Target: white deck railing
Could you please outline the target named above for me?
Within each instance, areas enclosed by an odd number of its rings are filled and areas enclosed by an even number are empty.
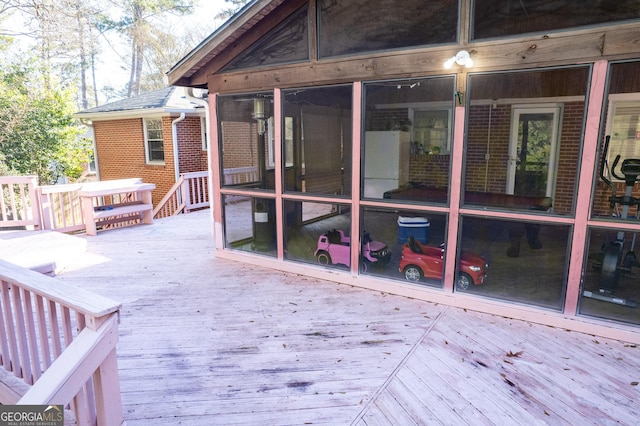
[[[74,184],[37,186],[37,177],[33,176],[22,177],[18,176],[0,177],[2,193],[0,200],[0,229],[21,226],[27,226],[64,232],[84,231],[85,227],[81,203],[77,193],[84,184]],[[210,208],[209,189],[209,172],[203,171],[182,174],[179,179],[153,210],[154,218],[162,218],[197,209]],[[258,178],[257,166],[230,168],[224,170],[224,185],[235,185],[256,182]]]
[[[0,176],[0,228],[23,227],[39,228],[41,224],[39,213],[37,195],[37,176]]]
[[[226,168],[224,170],[224,185],[231,185],[242,184],[246,183],[257,182],[259,179],[257,166],[247,166],[249,167]]]
[[[71,232],[83,230],[85,229],[81,202],[77,192],[82,186],[82,184],[67,184],[65,185],[54,185],[42,186],[38,188],[39,197],[42,221],[42,228],[62,232]]]
[[[2,370],[0,377],[0,404],[41,405],[62,405],[73,414],[74,419],[65,418],[65,424],[71,420],[83,425],[121,425],[123,420],[116,352],[120,304],[102,296],[0,260],[0,363]]]
[[[209,175],[207,171],[201,172],[184,173],[153,210],[155,219],[167,217],[197,209],[210,207],[209,195],[208,190],[209,186],[208,179]]]
[[[85,184],[73,184],[37,186],[37,177],[4,176],[0,178],[0,188],[2,192],[0,199],[0,230],[18,227],[53,230],[61,232],[73,232],[85,230],[84,218],[81,201],[78,192]],[[154,210],[154,217],[158,218],[165,217],[202,208],[210,208],[209,195],[208,171],[183,174],[177,182]],[[105,205],[123,200],[119,200],[103,199]],[[108,226],[122,226],[121,223]],[[123,179],[128,180],[140,181],[138,179]]]

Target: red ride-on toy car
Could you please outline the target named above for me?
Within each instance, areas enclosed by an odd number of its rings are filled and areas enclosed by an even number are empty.
[[[399,266],[399,270],[408,281],[417,282],[423,278],[432,279],[442,279],[444,262],[444,245],[437,247],[424,245],[417,241],[413,237],[409,237],[409,240],[402,247],[402,254]],[[457,290],[466,290],[471,284],[478,285],[482,284],[486,277],[488,266],[487,261],[482,257],[473,253],[467,252],[463,252],[461,255],[456,286]]]
[[[346,236],[343,231],[335,229],[319,236],[316,252],[314,253],[320,265],[341,264],[350,267],[350,237]],[[369,264],[386,265],[390,261],[391,253],[386,244],[381,242],[372,240],[367,232],[365,232],[362,240],[360,270],[363,272],[367,270]]]

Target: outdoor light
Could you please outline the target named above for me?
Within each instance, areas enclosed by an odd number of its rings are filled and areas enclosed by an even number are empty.
[[[461,66],[465,66],[467,69],[473,65],[473,61],[470,56],[469,52],[463,50],[460,51],[454,56],[445,61],[444,65],[445,69],[449,69],[456,63]]]
[[[253,108],[253,118],[257,120],[266,118],[265,117],[265,110],[264,99],[259,98],[255,98],[253,102],[254,103]]]
[[[258,129],[258,134],[262,136],[266,132],[265,109],[265,99],[259,98],[255,98],[253,101],[253,112],[252,117],[257,123]]]

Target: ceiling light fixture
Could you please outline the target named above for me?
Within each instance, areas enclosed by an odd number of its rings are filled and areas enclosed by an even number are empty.
[[[445,69],[451,69],[454,63],[456,63],[461,66],[465,66],[466,68],[470,68],[473,64],[473,60],[471,59],[470,54],[465,50],[460,51],[454,56],[445,61],[444,66]]]

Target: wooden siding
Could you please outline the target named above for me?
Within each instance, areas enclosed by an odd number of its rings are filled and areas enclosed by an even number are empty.
[[[415,424],[636,424],[639,417],[640,352],[637,345],[427,302],[276,271],[250,264],[215,258],[208,210],[154,221],[152,226],[116,229],[87,240],[87,252],[68,265],[58,278],[122,302],[118,355],[124,416],[127,425],[296,424],[410,425]]]

